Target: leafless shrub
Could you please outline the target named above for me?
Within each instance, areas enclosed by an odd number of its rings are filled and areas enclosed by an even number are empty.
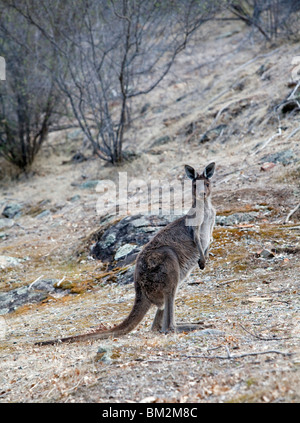
[[[283,35],[289,38],[291,37],[299,39],[300,33],[299,16],[300,18],[300,0],[235,0],[233,1],[227,0],[227,6],[234,15],[256,29],[269,41],[277,38],[278,36]]]
[[[153,90],[168,73],[176,57],[184,48],[192,35],[200,25],[213,16],[216,2],[203,0],[188,0],[184,2],[177,0],[170,2],[157,2],[150,0],[79,0],[54,0],[50,2],[46,0],[28,0],[24,2],[11,1],[10,5],[22,15],[32,25],[39,30],[55,54],[59,71],[54,74],[55,81],[68,100],[78,124],[100,158],[115,164],[122,160],[122,149],[130,102],[135,97],[146,94]]]
[[[23,18],[12,11],[1,9],[0,38],[0,55],[6,59],[6,81],[1,81],[0,86],[0,155],[23,170],[27,169],[32,163],[46,137],[50,125],[53,120],[58,96],[50,73],[40,66],[41,61],[47,61],[51,69],[53,58],[44,51],[45,46],[41,36],[36,29],[30,26]],[[23,47],[24,42],[32,47],[28,49]]]

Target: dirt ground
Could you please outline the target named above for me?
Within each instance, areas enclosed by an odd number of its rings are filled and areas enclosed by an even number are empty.
[[[299,43],[264,45],[249,37],[247,30],[240,22],[205,25],[197,39],[178,59],[172,71],[157,89],[146,97],[138,98],[132,106],[132,124],[126,135],[126,150],[136,152],[135,159],[115,168],[91,156],[78,130],[62,131],[50,134],[28,177],[21,175],[16,179],[16,170],[1,162],[0,213],[8,203],[22,203],[24,212],[9,227],[1,230],[0,255],[16,257],[23,260],[18,266],[0,268],[0,290],[4,292],[34,283],[39,277],[56,278],[72,288],[68,295],[48,297],[40,303],[24,305],[11,313],[0,315],[0,402],[180,402],[300,402],[300,336],[299,293],[300,273],[299,214],[288,215],[300,203],[299,112],[282,113],[280,106],[292,91],[292,58],[299,55]],[[122,320],[129,312],[134,298],[133,284],[120,286],[104,278],[105,266],[88,255],[92,233],[101,226],[96,209],[98,195],[95,188],[83,189],[81,183],[106,179],[117,181],[119,172],[127,172],[128,179],[139,176],[148,182],[155,178],[169,181],[182,177],[185,162],[201,170],[210,161],[216,161],[213,198],[218,217],[209,263],[203,272],[196,269],[179,289],[176,304],[177,321],[202,322],[206,331],[177,334],[153,334],[150,329],[155,310],[151,311],[137,329],[122,338],[42,347],[33,345],[37,340],[82,333],[103,324],[112,325]],[[61,164],[79,150],[89,158],[85,162]],[[220,223],[235,214],[246,218],[226,225]],[[167,135],[168,143],[152,146],[154,142]],[[147,102],[147,112],[139,113]]]

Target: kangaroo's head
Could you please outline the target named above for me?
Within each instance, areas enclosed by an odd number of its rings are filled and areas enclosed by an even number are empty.
[[[211,185],[210,180],[214,173],[215,167],[215,163],[213,162],[207,165],[202,174],[197,173],[194,168],[188,165],[185,165],[185,170],[186,174],[192,181],[192,187],[193,199],[203,199],[203,196],[206,200],[210,196],[211,192]]]

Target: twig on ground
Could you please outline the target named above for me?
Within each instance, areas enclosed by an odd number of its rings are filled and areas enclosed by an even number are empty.
[[[228,346],[226,344],[225,347],[227,354],[227,358],[230,359],[231,357],[230,351]]]
[[[56,286],[59,287],[62,282],[63,282],[66,277],[67,276],[63,276],[62,279],[61,279],[57,282]]]
[[[240,280],[238,279],[231,279],[233,280],[228,280],[217,284],[217,287],[228,284],[232,283],[237,282]]]
[[[219,110],[214,120],[211,125],[210,125],[206,131],[207,132],[212,129],[213,129],[220,117],[223,112],[228,108],[234,104],[238,102],[242,102],[244,100],[251,100],[251,98],[250,97],[247,97],[243,98],[239,98],[229,103],[228,103]],[[241,80],[240,82],[242,82]]]
[[[255,334],[251,332],[247,329],[241,324],[238,325],[246,332],[257,339],[265,341],[274,341],[290,339],[289,337],[285,337],[281,338],[273,337],[268,338],[258,335]]]
[[[285,223],[288,223],[289,220],[294,213],[296,213],[300,206],[300,203],[290,212],[285,220]]]
[[[35,281],[34,281],[30,284],[28,289],[31,289],[33,285],[41,279],[44,275],[39,276]]]
[[[298,127],[289,134],[289,136],[284,140],[287,141],[291,138],[299,131],[300,131],[300,126]]]
[[[279,121],[278,132],[275,134],[274,134],[265,141],[262,146],[258,148],[253,152],[252,151],[251,155],[254,155],[258,153],[262,150],[275,138],[279,136],[281,136],[282,133],[280,125],[280,123]]]
[[[293,353],[277,351],[278,350],[269,350],[265,351],[249,353],[246,353],[238,355],[230,355],[230,354],[226,356],[216,356],[196,355],[185,355],[182,357],[191,358],[195,358],[214,359],[238,359],[243,358],[249,356],[255,356],[269,354],[277,354],[285,356],[291,356]]]
[[[294,99],[295,93],[296,93],[300,86],[300,79],[297,84],[291,93],[288,97],[287,100],[289,100]]]
[[[223,345],[220,345],[215,347],[209,348],[207,348],[208,353],[210,351],[219,349],[223,347]]]

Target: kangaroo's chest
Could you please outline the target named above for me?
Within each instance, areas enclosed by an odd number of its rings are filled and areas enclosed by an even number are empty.
[[[209,246],[211,239],[211,235],[214,223],[215,218],[215,214],[213,208],[209,208],[204,210],[204,217],[203,222],[200,227],[200,238],[203,249],[205,249]]]

